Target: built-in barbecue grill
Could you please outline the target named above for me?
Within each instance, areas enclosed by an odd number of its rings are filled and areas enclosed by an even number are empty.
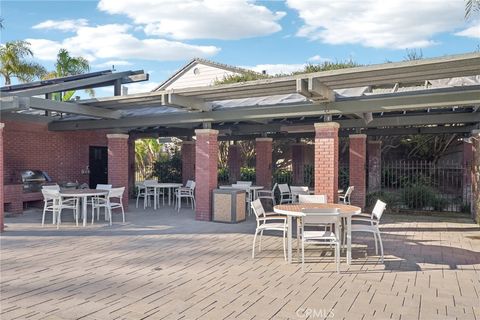
[[[21,177],[23,185],[23,192],[40,192],[43,185],[51,181],[51,179],[46,172],[39,170],[27,170],[22,172],[21,173]]]

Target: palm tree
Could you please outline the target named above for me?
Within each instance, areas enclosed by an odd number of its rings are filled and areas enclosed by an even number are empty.
[[[42,77],[46,72],[44,67],[37,63],[27,61],[26,58],[33,57],[33,53],[30,48],[30,43],[23,41],[10,41],[0,45],[0,73],[5,79],[5,85],[11,85],[11,78],[15,77],[22,82],[29,82],[38,77]]]
[[[480,0],[465,0],[465,19],[469,19],[474,12],[480,12]]]
[[[90,68],[88,60],[82,57],[72,57],[66,49],[60,49],[57,55],[57,59],[55,65],[55,70],[45,75],[43,79],[49,79],[74,75],[82,74],[88,72]],[[71,90],[66,92],[53,94],[53,99],[61,101],[67,101],[71,99],[75,93],[75,90]],[[85,90],[92,96],[94,95],[94,91],[90,89]]]

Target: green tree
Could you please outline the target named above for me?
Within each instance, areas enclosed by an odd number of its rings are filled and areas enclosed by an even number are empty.
[[[135,160],[136,172],[141,176],[141,180],[143,180],[151,178],[153,173],[154,165],[158,158],[162,148],[162,144],[156,139],[139,139],[135,141]]]
[[[60,49],[57,55],[57,59],[55,65],[55,70],[47,74],[42,78],[46,79],[50,79],[74,75],[82,74],[88,72],[90,68],[88,60],[82,57],[72,57],[66,49]],[[53,100],[63,101],[67,101],[71,99],[74,95],[76,91],[74,90],[63,92],[53,94]],[[91,89],[86,89],[86,91],[90,96],[94,97],[94,91]]]
[[[293,73],[294,75],[298,74],[309,73],[317,72],[328,71],[343,69],[362,66],[351,59],[349,60],[332,62],[328,61],[318,64],[307,64],[304,68],[303,70],[297,71]]]
[[[33,53],[30,47],[30,43],[25,41],[10,41],[0,45],[0,72],[5,80],[5,85],[11,85],[11,79],[15,77],[21,82],[28,82],[32,81],[36,78],[39,78],[45,75],[46,71],[44,67],[37,63],[28,61],[27,58],[33,57]]]

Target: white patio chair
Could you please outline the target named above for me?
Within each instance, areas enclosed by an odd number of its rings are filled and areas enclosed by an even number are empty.
[[[298,196],[301,195],[306,195],[310,194],[309,191],[309,187],[307,186],[290,186],[290,190],[292,197],[292,202],[298,202]]]
[[[346,191],[345,194],[342,195],[341,193],[339,196],[339,201],[344,203],[342,204],[345,204],[350,205],[351,203],[350,199],[352,194],[354,190],[354,186],[349,186]]]
[[[252,201],[251,206],[256,218],[256,223],[257,223],[253,242],[252,251],[252,258],[256,257],[255,256],[255,247],[257,235],[260,234],[259,247],[259,252],[261,252],[261,244],[264,230],[283,231],[283,243],[284,259],[287,260],[286,253],[286,243],[287,221],[287,216],[268,216],[266,215],[260,199],[256,199],[255,201]]]
[[[323,204],[327,203],[327,195],[314,195],[300,194],[299,197],[299,203],[316,203]]]
[[[381,237],[379,228],[380,220],[386,208],[386,203],[382,202],[381,200],[377,200],[375,205],[370,216],[363,214],[356,215],[352,216],[352,224],[351,229],[352,233],[355,232],[366,232],[373,233],[374,237],[375,245],[375,250],[377,256],[378,254],[378,249],[377,240],[380,246],[381,258],[381,262],[384,263],[384,258],[383,245]],[[354,222],[364,222],[358,224]]]
[[[304,271],[305,255],[305,244],[316,244],[335,245],[335,260],[337,273],[340,273],[340,243],[339,234],[340,236],[339,228],[341,221],[338,209],[305,209],[301,211],[306,215],[301,220],[301,244],[302,266],[302,271]],[[336,227],[334,232],[331,231],[305,230],[305,226],[310,225],[318,225],[321,224],[332,224]]]
[[[108,190],[112,189],[112,185],[110,184],[97,184],[96,187],[97,190]]]
[[[94,202],[97,201],[101,201],[102,199],[105,200],[105,196],[93,196],[95,197],[91,197],[91,199],[87,200],[87,206],[90,205],[91,205],[92,209],[92,217],[94,214]],[[112,189],[112,185],[110,184],[97,184],[95,189],[98,190],[110,190]],[[98,210],[97,213],[97,220],[99,220],[100,210]],[[107,220],[107,216],[105,213],[105,220]],[[93,216],[92,219],[93,221]]]
[[[64,196],[62,200],[59,193],[60,189],[59,185],[53,185],[51,186],[43,186],[41,191],[44,199],[44,206],[42,216],[42,228],[44,224],[46,212],[52,212],[52,224],[55,224],[58,218],[60,208],[67,209],[73,209],[73,216],[78,226],[78,199],[74,197],[65,197]]]
[[[182,198],[188,199],[187,200],[187,204],[189,198],[191,201],[192,210],[194,209],[196,205],[195,200],[195,189],[196,183],[193,181],[191,181],[190,185],[188,188],[184,187],[176,189],[175,195],[177,206],[178,213],[180,211],[181,207]]]
[[[155,200],[155,188],[152,186],[157,183],[157,180],[152,179],[148,180],[145,180],[143,184],[142,194],[137,195],[137,199],[139,196],[144,198],[144,209],[148,208],[146,207],[152,205],[151,199]]]
[[[271,201],[272,202],[272,206],[276,206],[275,191],[278,185],[276,182],[271,190],[258,190],[257,193],[257,199],[267,199]],[[275,213],[271,213],[267,212],[266,215],[270,215]]]
[[[122,213],[122,220],[124,224],[125,222],[125,213],[123,203],[123,195],[125,191],[125,187],[121,187],[117,188],[112,188],[109,192],[108,196],[108,200],[110,208],[109,212],[110,214],[110,225],[112,225],[112,210],[117,209],[121,209]]]
[[[252,186],[253,181],[252,183],[252,181],[236,181],[236,184],[241,184],[243,185]]]
[[[53,190],[60,191],[60,186],[58,184],[55,184],[51,185],[44,185],[42,186],[42,190]]]
[[[289,187],[288,184],[278,184],[278,188],[280,192],[280,204],[287,203],[291,203],[293,200],[291,192]]]
[[[175,189],[174,192],[173,203],[176,208],[177,205],[176,203],[177,199],[177,191],[180,189],[187,189],[187,191],[191,187],[193,180],[186,180],[188,181],[184,184],[186,185]],[[188,204],[188,199],[190,198],[187,198],[187,206]]]

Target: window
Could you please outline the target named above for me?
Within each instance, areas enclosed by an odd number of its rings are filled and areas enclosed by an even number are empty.
[[[199,68],[194,68],[193,72],[195,75],[199,75],[200,73],[200,72]]]

